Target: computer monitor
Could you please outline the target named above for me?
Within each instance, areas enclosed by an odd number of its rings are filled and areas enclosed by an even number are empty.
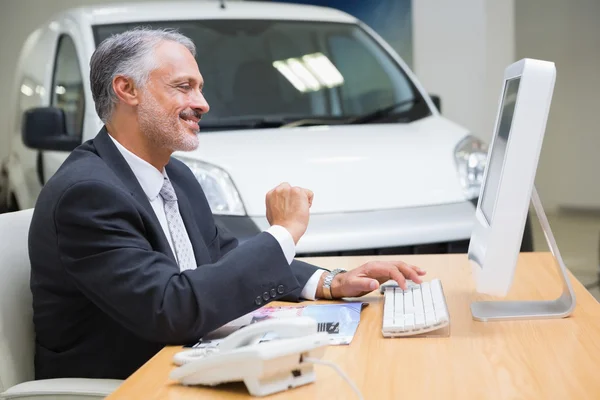
[[[496,119],[494,133],[489,150],[480,194],[475,213],[475,221],[468,252],[468,258],[471,264],[477,292],[497,296],[505,296],[511,287],[521,246],[526,219],[533,196],[535,209],[545,232],[552,250],[559,253],[535,191],[534,182],[555,83],[556,71],[554,63],[540,60],[524,59],[506,67]],[[474,302],[471,308],[474,319],[482,320],[543,317],[561,311],[559,316],[564,316],[563,308],[573,306],[561,300],[560,304],[543,302]],[[568,290],[574,304],[574,296],[567,279]],[[559,263],[566,278],[566,270],[560,258]]]

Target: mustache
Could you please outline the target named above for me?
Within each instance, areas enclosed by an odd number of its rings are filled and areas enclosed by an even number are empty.
[[[186,110],[180,113],[179,116],[182,117],[190,118],[194,117],[201,121],[202,117],[202,114],[198,111],[190,109],[191,110]]]

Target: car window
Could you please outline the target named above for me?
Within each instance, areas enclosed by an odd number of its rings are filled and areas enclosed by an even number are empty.
[[[16,131],[20,131],[22,128],[22,124],[23,114],[28,110],[32,108],[42,106],[42,98],[45,93],[43,86],[27,76],[24,76],[21,81],[18,91],[18,101],[16,117],[14,126]]]
[[[332,60],[346,81],[339,88],[342,109],[345,114],[363,114],[374,111],[377,109],[413,98],[413,92],[407,80],[400,72],[392,60],[378,46],[371,46],[366,43],[368,39],[363,31],[353,30],[343,34],[331,35],[328,39]]]
[[[197,61],[205,83],[204,94],[212,110],[202,119],[206,123],[234,117],[280,117],[349,119],[401,101],[421,97],[404,71],[377,42],[357,24],[307,21],[248,20],[193,20],[189,21],[149,22],[94,26],[96,44],[114,34],[140,26],[175,29],[193,40],[197,48]],[[412,121],[431,114],[424,101],[419,101],[409,117]]]
[[[65,117],[67,134],[71,136],[82,137],[83,120],[85,105],[83,83],[83,79],[75,45],[72,39],[67,34],[60,37],[57,48],[56,59],[52,82],[51,105],[59,108],[63,110]]]

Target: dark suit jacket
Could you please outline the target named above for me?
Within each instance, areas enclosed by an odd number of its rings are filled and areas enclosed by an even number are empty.
[[[33,296],[33,315],[36,337],[35,370],[36,378],[80,377],[125,379],[165,345],[194,343],[205,334],[274,300],[298,301],[302,289],[317,267],[296,260],[289,266],[280,245],[272,235],[262,232],[238,247],[236,240],[215,223],[208,203],[200,185],[187,166],[173,158],[165,168],[176,191],[181,214],[192,243],[199,268],[181,273],[157,218],[134,174],[103,128],[96,138],[79,146],[43,188],[36,203],[29,235],[29,251],[31,262],[31,288]]]

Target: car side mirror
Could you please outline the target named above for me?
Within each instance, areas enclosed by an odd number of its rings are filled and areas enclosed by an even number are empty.
[[[38,107],[27,110],[23,115],[22,132],[22,138],[24,145],[30,148],[41,150],[70,151],[74,150],[80,143],[80,138],[68,135],[66,128],[66,121],[63,109],[52,107]]]
[[[441,113],[442,109],[441,108],[441,100],[440,96],[436,95],[430,95],[430,97],[432,100],[434,104],[440,113]]]

